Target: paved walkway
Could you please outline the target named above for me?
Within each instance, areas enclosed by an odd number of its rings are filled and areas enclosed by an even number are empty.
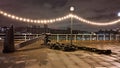
[[[120,68],[120,46],[114,45],[105,45],[107,48],[112,49],[113,53],[110,55],[101,55],[85,51],[82,51],[78,50],[80,51],[70,52],[65,52],[56,50],[52,50],[47,48],[41,48],[39,43],[39,45],[35,43],[35,44],[30,45],[20,49],[16,52],[15,53],[7,54],[0,53],[0,68]]]

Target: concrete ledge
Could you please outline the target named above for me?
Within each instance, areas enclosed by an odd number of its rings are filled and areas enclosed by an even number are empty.
[[[19,49],[20,48],[28,45],[34,43],[39,40],[40,40],[40,37],[36,38],[29,40],[23,42],[16,45],[15,46],[16,49]]]

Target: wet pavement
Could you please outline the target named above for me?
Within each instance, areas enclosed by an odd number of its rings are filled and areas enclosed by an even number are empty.
[[[36,43],[29,45],[20,49],[13,53],[7,54],[2,54],[4,53],[0,52],[0,68],[120,68],[120,45],[104,45],[104,47],[105,47],[112,50],[113,53],[110,55],[97,54],[95,53],[84,51],[78,50],[80,51],[69,52],[65,52],[57,50],[53,50],[46,48],[42,48],[39,42],[36,42]]]

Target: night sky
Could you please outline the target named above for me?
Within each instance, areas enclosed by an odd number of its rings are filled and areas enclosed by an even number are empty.
[[[120,10],[120,0],[0,0],[0,9],[1,9],[9,13],[13,14],[17,16],[25,17],[35,19],[49,19],[58,17],[63,16],[69,14],[69,8],[70,6],[74,6],[75,8],[74,14],[78,14],[77,15],[87,19],[90,20],[94,21],[103,22],[115,20],[119,18],[117,15],[117,14]],[[81,21],[74,20],[74,24],[73,25],[74,29],[82,30],[86,30],[95,31],[101,29],[112,29],[119,28],[120,26],[120,24],[118,24],[110,26],[97,26],[89,25],[85,23],[79,22]],[[6,26],[4,25],[14,24],[16,26],[22,26],[27,24],[22,22],[16,21],[14,21],[1,15],[0,16],[0,26]],[[54,28],[56,28],[65,29],[70,26],[70,19],[59,22],[53,23],[54,24],[49,24],[49,27]],[[40,24],[39,24],[39,25],[43,26]]]

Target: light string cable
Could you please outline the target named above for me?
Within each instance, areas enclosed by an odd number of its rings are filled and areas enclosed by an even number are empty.
[[[87,20],[81,17],[74,14],[69,14],[62,17],[60,17],[52,19],[43,19],[45,20],[37,19],[33,19],[21,17],[11,14],[5,12],[0,10],[0,14],[9,18],[17,20],[24,22],[33,23],[38,23],[45,24],[52,23],[64,20],[71,18],[71,17],[76,19],[82,22],[93,25],[102,26],[112,25],[116,24],[120,22],[120,19],[114,20],[116,21],[104,22],[96,22]]]
[[[3,11],[0,11],[0,15],[1,14],[6,17],[17,20],[24,22],[33,23],[39,23],[44,24],[51,23],[64,20],[70,18],[70,15],[65,15],[65,16],[52,19],[47,19],[41,20],[37,19],[33,19],[21,17],[11,14],[7,13]]]

